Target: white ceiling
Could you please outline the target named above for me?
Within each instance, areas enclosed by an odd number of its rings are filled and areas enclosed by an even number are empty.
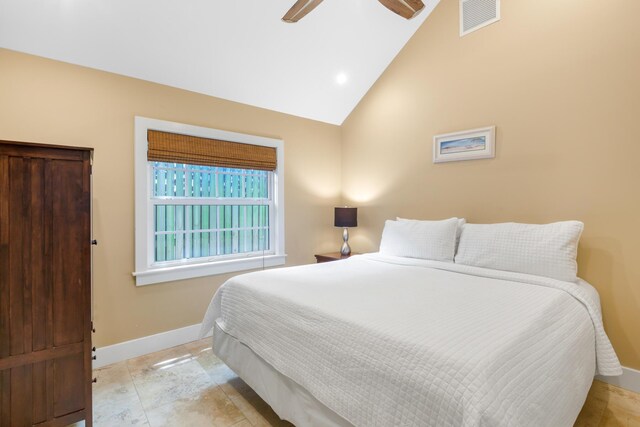
[[[409,22],[389,11],[376,0],[326,0],[297,24],[285,24],[280,19],[295,0],[0,0],[0,47],[29,53],[172,86],[243,103],[340,125],[440,0],[425,0],[425,11]],[[341,72],[347,76],[347,82],[340,86],[335,79]]]

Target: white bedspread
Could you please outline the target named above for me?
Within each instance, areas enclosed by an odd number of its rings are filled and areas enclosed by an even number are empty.
[[[534,276],[445,263],[369,254],[341,261],[245,274],[230,279],[217,291],[205,316],[203,332],[208,332],[216,321],[223,330],[245,344],[280,372],[297,382],[328,407],[356,426],[571,426],[583,404],[595,371],[604,375],[621,375],[621,367],[603,328],[597,291],[585,282],[571,283]]]

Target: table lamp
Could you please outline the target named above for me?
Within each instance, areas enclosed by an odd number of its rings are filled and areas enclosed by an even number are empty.
[[[341,249],[341,255],[345,256],[349,256],[351,253],[351,249],[348,243],[349,234],[348,233],[348,227],[357,227],[357,208],[353,207],[335,207],[334,222],[334,227],[343,227],[343,243]]]

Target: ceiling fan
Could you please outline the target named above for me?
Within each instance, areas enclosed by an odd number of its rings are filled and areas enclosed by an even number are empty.
[[[407,19],[410,19],[416,16],[424,7],[422,0],[379,0],[380,3],[393,12]],[[297,0],[296,2],[282,18],[283,21],[289,23],[295,23],[305,16],[319,5],[324,0]]]

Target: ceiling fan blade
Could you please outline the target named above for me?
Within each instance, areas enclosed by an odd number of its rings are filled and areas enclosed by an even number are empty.
[[[424,7],[424,3],[420,0],[379,0],[380,3],[393,12],[405,18],[406,19],[410,19],[416,16]]]
[[[283,21],[289,23],[294,23],[301,19],[318,6],[323,0],[298,0],[289,10],[282,18]]]
[[[298,0],[287,12],[283,17],[282,20],[284,21],[291,22],[292,18],[294,18],[296,14],[298,14],[306,5],[309,1],[307,0]]]
[[[421,11],[424,7],[425,6],[422,0],[403,0],[406,4],[416,12],[416,14]]]

